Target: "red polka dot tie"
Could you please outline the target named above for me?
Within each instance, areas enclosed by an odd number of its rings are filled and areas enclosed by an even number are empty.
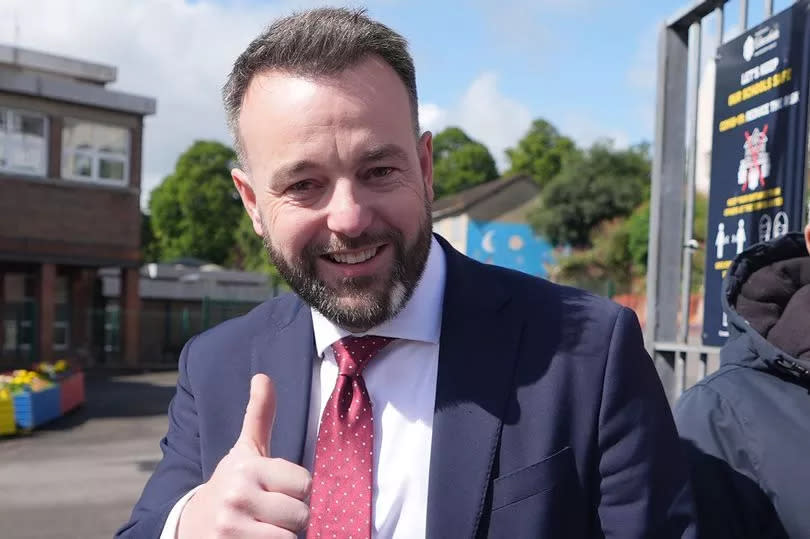
[[[331,345],[340,371],[336,385],[324,409],[316,444],[310,519],[307,538],[356,538],[367,539],[371,537],[373,472],[373,419],[371,402],[361,374],[368,362],[393,339],[373,336],[358,337],[348,336]]]

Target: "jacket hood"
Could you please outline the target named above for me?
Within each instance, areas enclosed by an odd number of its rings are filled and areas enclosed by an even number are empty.
[[[721,302],[728,321],[729,338],[721,353],[721,364],[734,364],[782,375],[804,384],[810,384],[810,260],[802,233],[790,233],[778,239],[754,245],[736,257],[723,280]]]

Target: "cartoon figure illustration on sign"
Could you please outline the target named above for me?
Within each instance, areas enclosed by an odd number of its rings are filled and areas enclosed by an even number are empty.
[[[738,220],[738,228],[736,234],[732,234],[732,241],[736,243],[737,248],[736,253],[739,254],[744,250],[745,244],[747,240],[747,237],[745,229],[745,223],[743,219]]]
[[[759,227],[759,242],[763,242],[771,240],[772,221],[770,216],[766,214],[760,218]]]
[[[778,238],[783,236],[788,233],[789,227],[789,219],[787,215],[784,211],[779,211],[781,212],[777,213],[774,219],[774,224],[773,237]]]
[[[746,130],[744,134],[746,140],[743,145],[745,152],[745,156],[740,162],[738,173],[738,184],[742,186],[742,191],[744,192],[765,186],[765,180],[770,174],[771,165],[769,152],[767,152],[768,132],[768,124],[766,124],[761,131],[757,127],[750,133]]]
[[[725,232],[725,226],[723,222],[718,225],[718,231],[716,237],[715,243],[716,247],[717,259],[722,259],[724,256],[724,250],[725,246],[729,244],[730,240],[729,236]]]

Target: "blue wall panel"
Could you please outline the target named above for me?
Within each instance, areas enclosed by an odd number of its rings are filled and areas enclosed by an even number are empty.
[[[470,221],[468,229],[467,244],[467,255],[480,261],[514,269],[530,274],[543,277],[547,276],[545,265],[553,263],[554,255],[552,246],[544,239],[536,236],[529,225],[508,223]]]

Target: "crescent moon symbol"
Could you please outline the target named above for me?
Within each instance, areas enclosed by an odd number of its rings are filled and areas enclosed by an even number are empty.
[[[488,230],[483,236],[481,244],[483,249],[488,253],[492,254],[496,251],[492,243],[493,238],[495,234],[495,230]]]

